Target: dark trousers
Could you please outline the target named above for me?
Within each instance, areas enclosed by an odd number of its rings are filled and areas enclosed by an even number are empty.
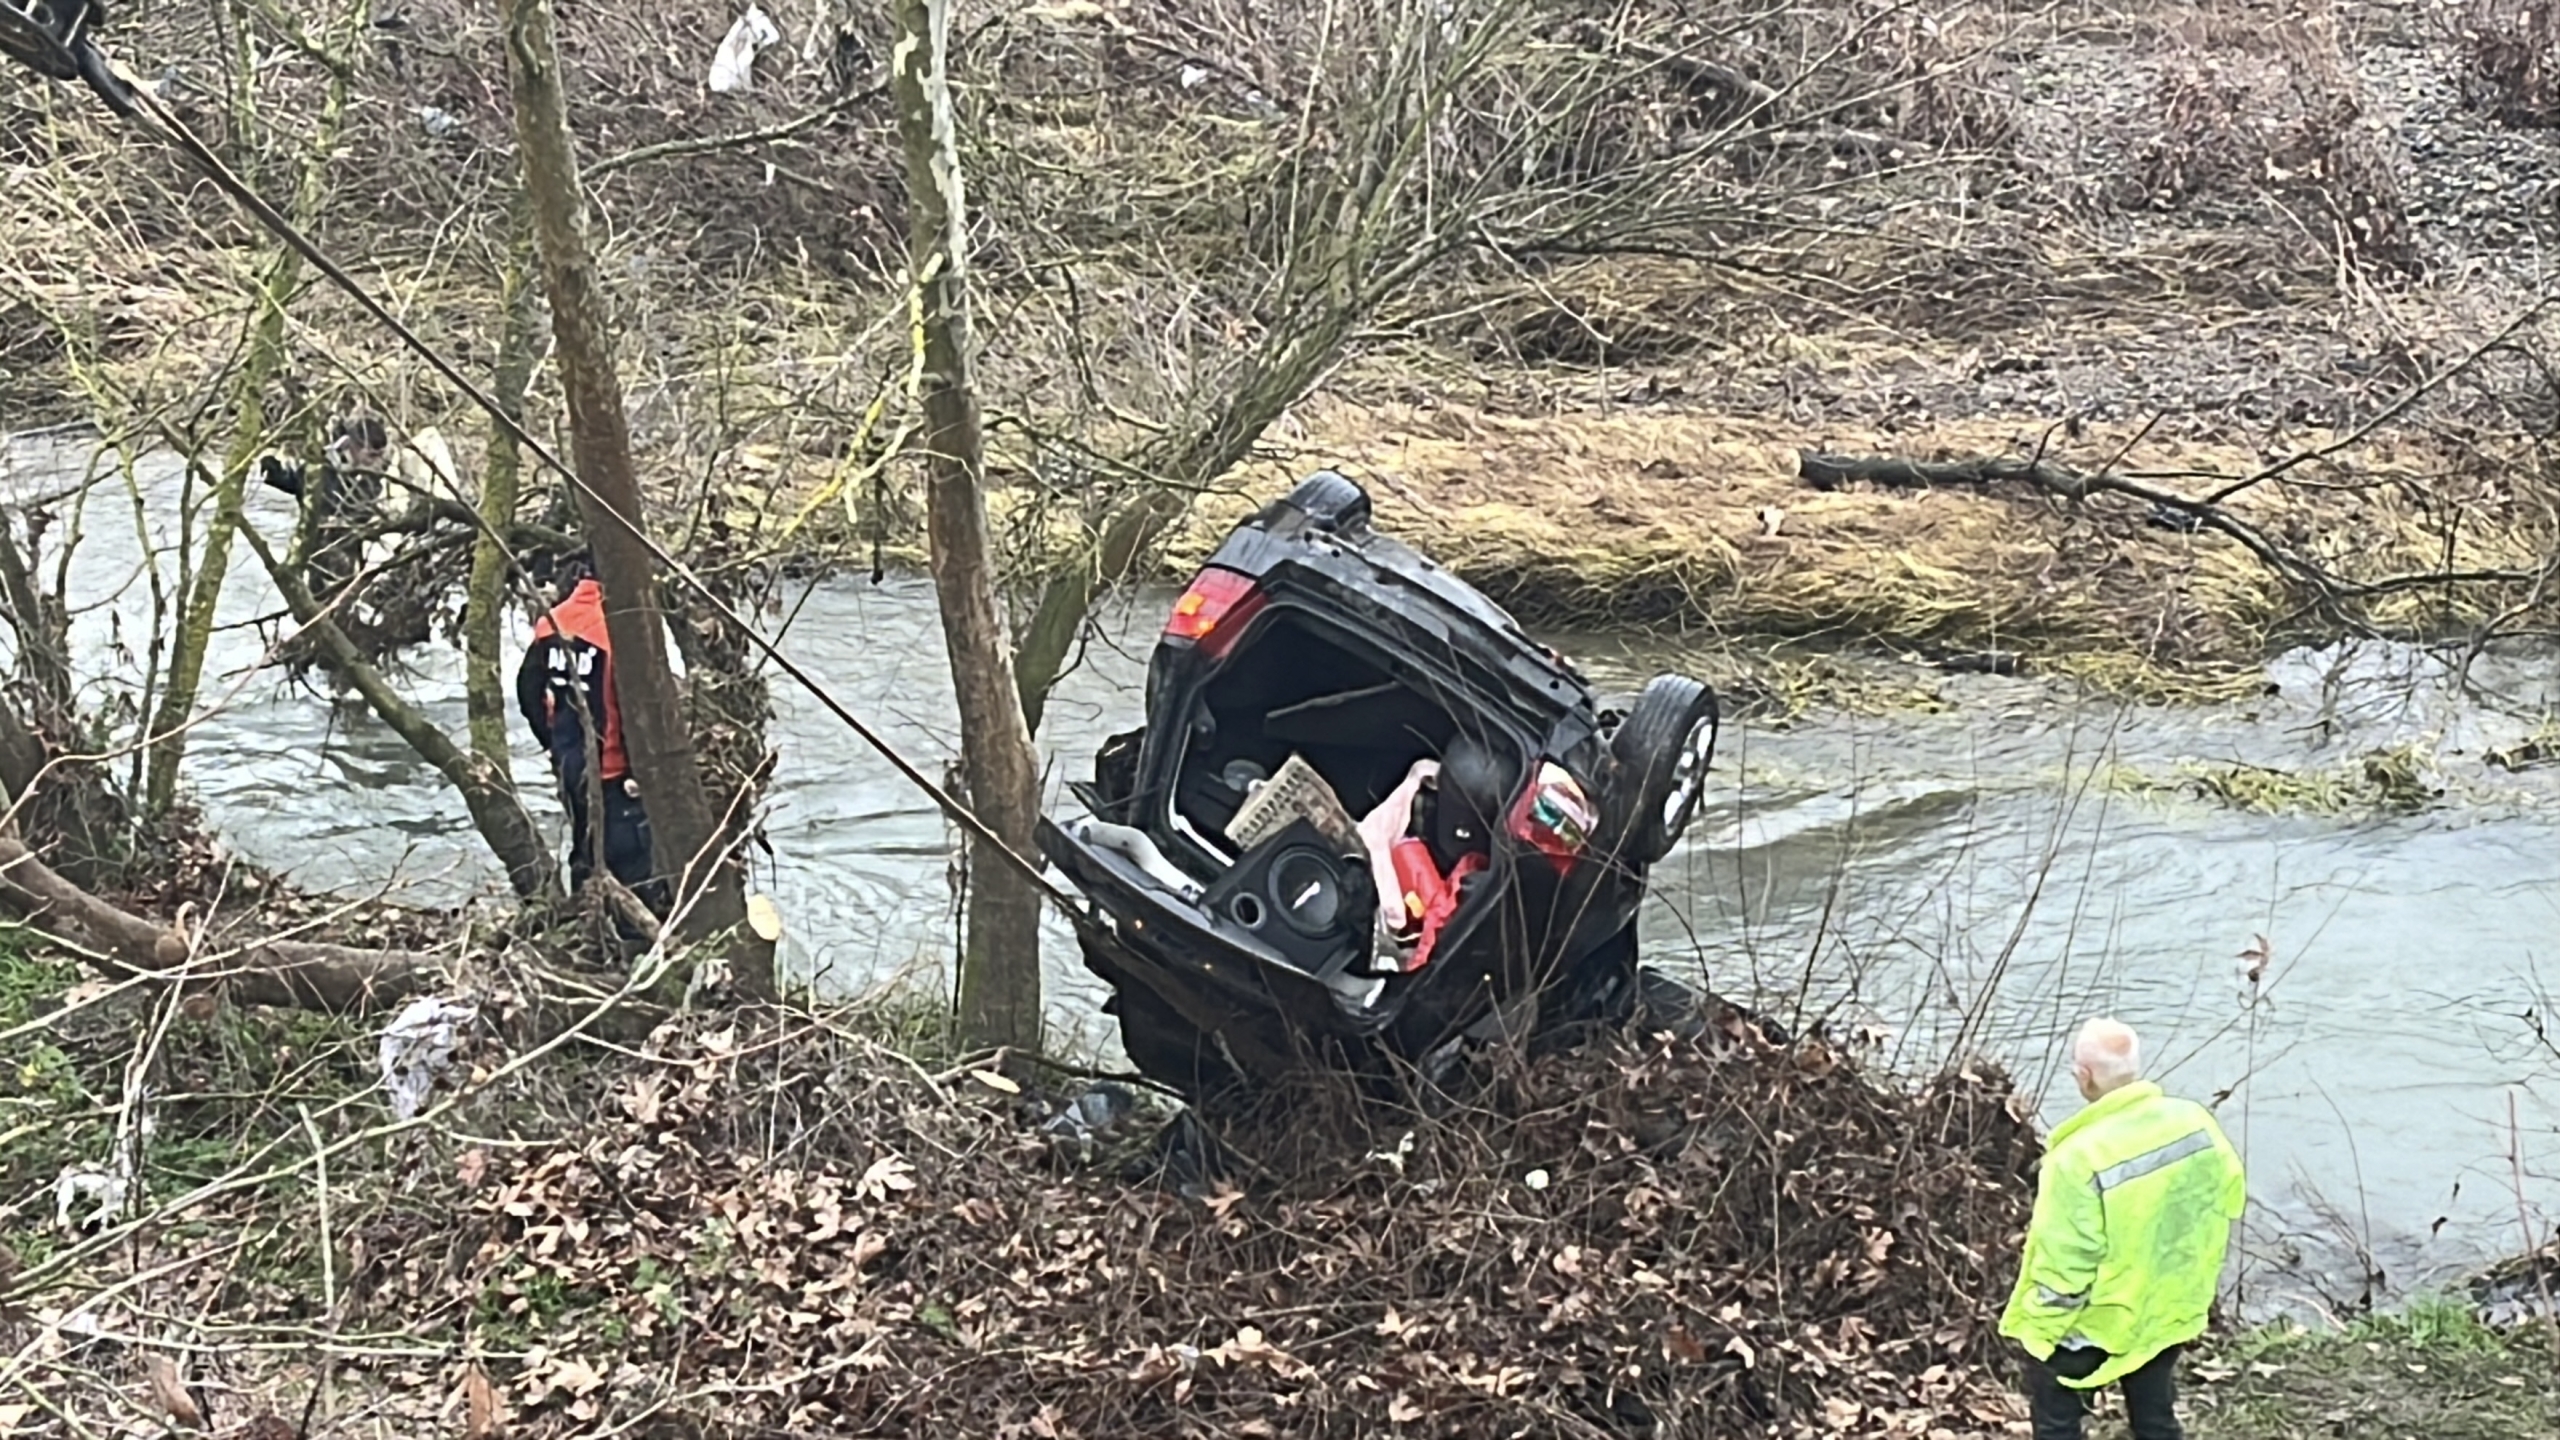
[[[629,888],[653,911],[663,917],[668,905],[667,886],[654,875],[651,831],[643,804],[618,778],[603,784],[603,849],[607,871]],[[563,803],[570,820],[570,872],[573,887],[582,887],[593,874],[597,839],[593,831],[587,786],[565,782],[561,786]]]
[[[2062,1378],[2086,1378],[2107,1361],[2107,1353],[2093,1348],[2057,1349],[2047,1363],[2028,1358],[2024,1363],[2024,1379],[2029,1401],[2033,1440],[2081,1440],[2089,1392],[2062,1385]],[[2117,1382],[2124,1396],[2132,1440],[2183,1440],[2183,1432],[2174,1414],[2176,1363],[2181,1347],[2173,1345]]]

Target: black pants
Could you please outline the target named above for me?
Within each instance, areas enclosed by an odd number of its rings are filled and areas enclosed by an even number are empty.
[[[2024,1364],[2024,1378],[2029,1400],[2033,1440],[2081,1440],[2089,1391],[2063,1386],[2061,1377],[2082,1378],[2094,1373],[2108,1359],[2106,1352],[2092,1348],[2056,1349],[2048,1363],[2028,1358]],[[2181,1347],[2173,1345],[2117,1382],[2125,1398],[2132,1440],[2183,1440],[2183,1432],[2174,1414],[2176,1363]]]
[[[668,887],[654,875],[651,831],[643,804],[619,779],[605,782],[603,789],[603,844],[606,869],[660,916],[666,914]],[[562,800],[571,822],[570,871],[573,888],[583,886],[594,872],[595,836],[592,830],[586,785],[562,783]]]

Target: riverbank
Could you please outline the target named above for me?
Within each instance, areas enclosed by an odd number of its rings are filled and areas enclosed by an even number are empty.
[[[2189,496],[2242,485],[2281,453],[2327,452],[2292,484],[2253,485],[2220,508],[2270,545],[2330,567],[2348,583],[2389,586],[2444,567],[2527,572],[2560,547],[2560,530],[2518,491],[2503,487],[2454,527],[2424,513],[2423,497],[2470,463],[2416,437],[2353,439],[2315,430],[2287,436],[2280,447],[2251,447],[2217,424],[2055,424],[2025,415],[1815,428],[1665,404],[1584,405],[1536,415],[1443,404],[1311,406],[1293,468],[1329,461],[1368,479],[1383,527],[1432,555],[1536,625],[1660,626],[1703,636],[1823,644],[1965,667],[2022,668],[2073,677],[2111,695],[2200,697],[2243,687],[2278,646],[2324,637],[2338,617],[2314,618],[2276,559],[2225,533],[2167,524],[2151,502],[2109,493],[2066,501],[2030,480],[1908,489],[1873,483],[1810,484],[1800,458],[1807,451],[1939,462],[2007,462],[2140,478]],[[2449,633],[2491,618],[2492,595],[2419,586],[2361,611],[2373,625],[2416,633]],[[1272,491],[1287,462],[1254,471]],[[1203,529],[1227,517],[1206,506]]]
[[[1313,1096],[1280,1126],[1227,1130],[1243,1168],[1182,1174],[1165,1185],[1113,1175],[1146,1152],[1159,1111],[1084,1138],[1045,1134],[1033,1122],[1083,1082],[1050,1075],[1026,1092],[937,1044],[930,1023],[896,998],[829,1012],[739,1012],[673,1021],[633,1049],[573,1045],[540,1058],[500,1005],[470,1025],[429,1109],[415,1125],[394,1124],[377,1087],[371,1027],[107,996],[0,938],[0,1030],[37,1040],[1,1077],[12,1130],[42,1142],[6,1146],[9,1209],[0,1212],[0,1311],[20,1311],[0,1434],[77,1433],[111,1418],[196,1413],[223,1433],[269,1415],[335,1432],[383,1424],[398,1433],[592,1434],[600,1425],[741,1434],[739,1426],[862,1433],[1371,1434],[1385,1427],[1476,1437],[1544,1421],[1619,1433],[2009,1437],[2024,1417],[1990,1330],[2023,1220],[2036,1147],[2002,1076],[1985,1070],[1913,1086],[1812,1041],[1786,1049],[1644,1041],[1478,1072],[1475,1102],[1431,1116]],[[2315,1334],[2266,1326],[2201,1343],[2187,1367],[2187,1414],[2197,1432],[2236,1440],[2509,1440],[2560,1421],[2560,1373],[2536,1327],[2498,1334],[2445,1301]],[[138,1039],[154,1053],[160,1082],[110,1111],[145,1116],[134,1190],[145,1215],[127,1238],[88,1247],[53,1223],[46,1172],[111,1150],[116,1116],[96,1114]]]
[[[2527,1435],[2560,1433],[2560,1332],[2540,1323],[2500,1332],[2485,1328],[2458,1302],[2420,1300],[2397,1312],[2359,1320],[2341,1329],[2319,1332],[2275,1325],[2208,1342],[2187,1366],[2186,1418],[2190,1432],[2223,1440],[2512,1440]]]
[[[1422,1110],[1312,1091],[1281,1115],[1225,1118],[1223,1161],[1181,1160],[1161,1180],[1114,1173],[1149,1150],[1158,1107],[1083,1141],[1032,1125],[1079,1085],[1067,1076],[1025,1086],[924,1044],[896,1009],[731,1013],[673,1020],[632,1050],[572,1046],[543,1058],[497,1007],[486,1009],[417,1125],[393,1124],[373,1083],[370,1027],[222,1012],[158,1018],[141,998],[88,995],[65,1017],[37,993],[73,978],[22,955],[0,972],[0,1028],[39,1030],[41,1087],[10,1095],[32,1122],[68,1119],[123,1066],[117,1039],[147,1037],[163,1082],[124,1108],[143,1128],[130,1179],[141,1218],[115,1245],[82,1244],[33,1203],[5,1214],[12,1302],[32,1325],[0,1379],[42,1375],[46,1408],[72,1424],[123,1403],[134,1364],[166,1366],[161,1408],[217,1396],[222,1425],[294,1407],[328,1371],[319,1415],[333,1430],[384,1417],[532,1436],[647,1423],[877,1433],[1173,1434],[1202,1426],[1316,1436],[1422,1422],[1456,1435],[1503,1433],[1530,1419],[1769,1432],[1782,1415],[1848,1416],[1918,1435],[1938,1404],[1980,1402],[1966,1376],[1992,1343],[1977,1322],[2024,1212],[2028,1137],[1992,1071],[1916,1086],[1869,1076],[1825,1046],[1606,1044],[1529,1063],[1491,1054],[1462,1081],[1471,1104]],[[111,1139],[93,1123],[64,1134],[64,1163]],[[8,1152],[13,1197],[42,1168],[28,1146]],[[1785,1225],[1767,1208],[1786,1175]]]

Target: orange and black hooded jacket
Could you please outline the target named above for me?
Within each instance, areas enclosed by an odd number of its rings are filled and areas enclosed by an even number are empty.
[[[516,684],[519,711],[549,754],[556,774],[566,783],[579,784],[584,780],[586,753],[579,698],[582,693],[585,713],[600,719],[599,761],[601,782],[619,781],[629,774],[600,584],[592,577],[581,579],[567,596],[535,625],[533,639],[519,668]]]

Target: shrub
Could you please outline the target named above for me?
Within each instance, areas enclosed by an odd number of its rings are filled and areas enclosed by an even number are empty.
[[[2179,208],[2215,202],[2271,205],[2303,228],[2324,250],[2361,275],[2414,278],[2424,273],[2424,258],[2403,194],[2392,140],[2370,115],[2359,83],[2328,15],[2281,26],[2266,53],[2250,53],[2192,33],[2172,38],[2157,84],[2161,129],[2136,153],[2131,198],[2155,208]]]
[[[2470,0],[2451,27],[2458,54],[2458,71],[2467,100],[2507,124],[2526,127],[2560,127],[2560,0]]]

